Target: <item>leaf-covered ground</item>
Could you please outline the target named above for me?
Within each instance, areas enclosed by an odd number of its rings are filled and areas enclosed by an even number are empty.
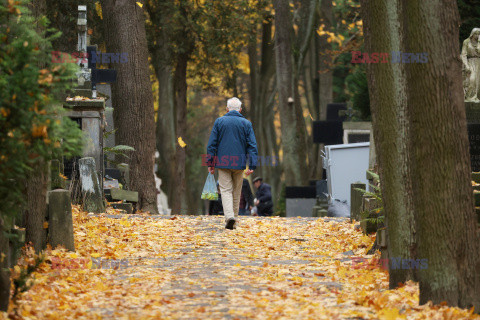
[[[355,258],[362,257],[372,261],[377,257],[364,255],[375,239],[363,235],[346,219],[272,218],[246,217],[236,230],[224,230],[223,217],[194,217],[102,216],[90,217],[74,208],[76,254],[59,250],[47,251],[47,260],[35,274],[36,284],[17,301],[16,312],[23,319],[286,319],[480,319],[469,310],[428,305],[418,307],[418,285],[410,283],[396,290],[388,290],[388,274],[374,263],[359,265]],[[14,314],[15,305],[11,302],[10,315]]]

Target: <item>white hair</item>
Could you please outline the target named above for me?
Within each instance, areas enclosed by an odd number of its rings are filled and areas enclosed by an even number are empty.
[[[227,101],[227,107],[229,111],[233,110],[235,111],[239,111],[241,108],[242,103],[241,102],[238,98],[234,97]]]

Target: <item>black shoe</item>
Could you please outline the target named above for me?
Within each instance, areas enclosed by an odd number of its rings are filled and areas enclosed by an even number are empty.
[[[235,219],[231,219],[233,218],[229,219],[228,220],[225,227],[227,229],[233,230],[234,229],[235,221],[236,223]]]

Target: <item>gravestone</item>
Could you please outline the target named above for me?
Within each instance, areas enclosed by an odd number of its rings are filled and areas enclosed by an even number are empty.
[[[78,44],[77,49],[82,56],[88,56],[88,59],[79,59],[80,63],[80,70],[77,74],[77,81],[79,85],[73,92],[74,97],[80,96],[80,99],[74,98],[67,98],[64,104],[64,108],[68,110],[66,115],[78,123],[83,132],[86,139],[86,144],[83,151],[82,157],[91,157],[95,159],[97,176],[101,178],[99,182],[101,186],[103,185],[104,167],[104,153],[103,149],[104,145],[103,138],[105,127],[104,119],[105,105],[105,98],[97,98],[97,92],[96,88],[97,84],[104,82],[112,82],[116,80],[116,74],[115,70],[101,69],[97,69],[96,64],[92,60],[92,52],[97,50],[97,46],[88,46],[87,10],[87,6],[81,5],[78,8],[78,18],[77,22],[78,32]],[[74,159],[65,161],[65,173],[69,179],[72,179],[72,170],[76,165],[78,159]]]
[[[126,184],[125,178],[124,180],[124,175],[120,169],[116,168],[106,168],[105,171],[105,177],[111,178],[117,180],[124,188]]]
[[[120,188],[119,181],[117,179],[108,179],[104,180],[104,189]]]
[[[106,69],[97,69],[96,62],[97,61],[93,62],[93,52],[97,53],[97,46],[96,45],[92,46],[88,46],[87,51],[89,59],[88,60],[88,67],[91,71],[91,79],[92,97],[95,98],[97,97],[97,83],[111,83],[116,81],[116,77],[117,75],[116,70]]]
[[[342,122],[338,121],[325,121],[313,121],[313,143],[322,143],[326,145],[334,145],[343,143],[343,133]]]
[[[323,217],[327,216],[328,212],[328,188],[327,181],[325,180],[317,180],[315,185],[316,189],[316,203],[312,210],[312,216],[317,217]]]
[[[49,221],[48,228],[48,241],[53,249],[60,245],[64,246],[68,250],[75,251],[74,240],[73,225],[72,210],[70,198],[70,191],[60,189],[48,192],[48,217]]]
[[[102,188],[102,185],[100,184],[95,165],[95,159],[91,157],[87,157],[79,160],[79,169],[83,203],[83,209],[88,212],[101,213],[105,211]]]
[[[471,168],[472,172],[479,172],[480,170],[480,124],[478,123],[471,123],[467,125],[470,148]]]
[[[327,116],[326,120],[329,121],[339,121],[341,122],[346,120],[347,116],[348,115],[340,115],[340,111],[346,111],[347,109],[347,103],[329,103],[331,104],[327,104]]]
[[[323,199],[327,199],[328,195],[328,187],[326,179],[322,180],[317,180],[316,183],[315,188],[316,186],[316,197],[319,198]]]
[[[347,122],[343,122],[343,133],[344,131],[343,142],[344,144],[364,142],[370,142],[370,136],[372,132],[372,127],[371,122],[349,121],[345,121]]]
[[[468,135],[469,139],[470,150],[471,164],[471,168],[473,172],[480,172],[480,112],[479,103],[467,102],[465,104],[466,106]]]
[[[111,188],[113,189],[110,189],[111,194],[111,198],[115,201],[121,200],[135,203],[138,202],[138,192],[134,191],[124,190],[116,188]]]
[[[112,203],[111,205],[113,209],[119,209],[125,211],[126,214],[130,214],[134,213],[133,208],[133,204],[131,203]]]
[[[111,85],[107,83],[108,84],[99,84],[96,86],[99,95],[105,97],[105,129],[104,146],[108,148],[113,148],[115,145],[115,131],[113,117],[113,108],[111,96],[112,96],[111,89]],[[111,154],[106,154],[106,161],[113,161],[116,155],[109,153]],[[106,171],[104,175],[109,175]],[[105,165],[107,171],[107,165]]]
[[[466,113],[468,134],[469,140],[470,149],[471,167],[472,172],[480,172],[480,102],[465,102]]]
[[[359,221],[360,219],[360,215],[362,210],[363,192],[357,189],[367,190],[366,189],[366,184],[364,183],[358,182],[356,183],[352,183],[351,186],[351,193],[350,195],[351,199],[350,212],[351,212],[350,216],[351,220],[354,220]]]
[[[129,172],[130,172],[129,165],[125,163],[119,163],[117,167],[120,172],[122,176],[120,180],[119,178],[120,181],[124,181],[124,183],[120,182],[123,184],[123,189],[129,190],[130,179]]]
[[[299,216],[304,217],[312,217],[312,210],[316,203],[316,186],[287,186],[285,190],[286,198],[286,217],[295,217]]]

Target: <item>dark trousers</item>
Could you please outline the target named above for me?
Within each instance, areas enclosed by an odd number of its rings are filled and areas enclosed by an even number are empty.
[[[265,202],[261,202],[257,205],[258,213],[259,216],[271,216],[273,213],[273,202],[271,201],[267,201]]]

